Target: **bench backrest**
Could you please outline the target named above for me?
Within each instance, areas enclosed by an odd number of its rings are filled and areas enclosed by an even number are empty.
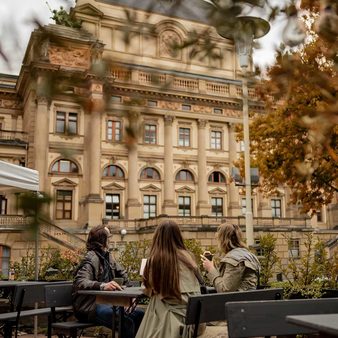
[[[225,303],[230,302],[239,301],[270,300],[282,299],[283,295],[283,288],[272,288],[270,289],[266,289],[246,291],[236,292],[208,294],[189,297],[187,308],[185,324],[187,325],[203,323],[211,321],[221,321],[227,319],[227,313],[225,310]]]
[[[45,303],[46,307],[50,307],[53,308],[58,307],[71,306],[72,304],[72,284],[58,284],[54,285],[47,285],[44,287],[45,295]]]
[[[247,337],[285,335],[292,335],[304,333],[312,333],[315,331],[295,325],[286,322],[286,315],[292,315],[337,313],[338,309],[338,298],[327,298],[323,299],[314,299],[270,301],[240,302],[234,302],[225,304],[228,318],[228,331],[229,337]]]
[[[15,286],[13,303],[14,307],[14,310],[17,311],[16,308],[21,297],[22,292],[24,292],[24,295],[22,301],[22,307],[34,307],[36,303],[37,304],[39,308],[44,306],[44,284],[38,285],[40,284],[28,284],[23,283],[16,286]]]

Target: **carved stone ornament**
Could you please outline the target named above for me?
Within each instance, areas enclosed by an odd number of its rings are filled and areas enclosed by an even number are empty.
[[[46,105],[48,104],[48,100],[46,96],[38,96],[36,99],[37,104],[40,105]]]
[[[164,124],[167,126],[171,126],[173,122],[174,118],[174,116],[169,115],[165,115],[164,118]]]
[[[12,100],[0,99],[0,106],[1,108],[12,109],[18,109],[20,107],[19,103],[14,100]]]
[[[49,61],[49,40],[48,38],[43,40],[40,46],[39,55],[39,59],[42,61]]]
[[[180,103],[176,102],[164,101],[162,101],[159,106],[160,108],[165,109],[175,110],[179,110],[181,106]]]
[[[235,117],[240,118],[242,114],[242,112],[237,110],[225,109],[224,114],[226,116],[231,117]]]
[[[49,58],[51,63],[61,65],[72,67],[76,67],[89,68],[90,62],[90,51],[87,49],[74,48],[70,48],[55,46],[49,46]]]
[[[173,46],[178,45],[180,45],[181,41],[179,35],[175,32],[171,30],[168,30],[163,32],[160,36],[160,56],[163,57],[175,58],[176,59],[180,58],[180,52],[178,49],[174,49]]]
[[[194,105],[193,107],[193,111],[197,113],[212,114],[212,107],[208,107],[204,106]]]
[[[203,119],[199,119],[198,122],[198,127],[201,128],[205,128],[207,123],[207,120]]]

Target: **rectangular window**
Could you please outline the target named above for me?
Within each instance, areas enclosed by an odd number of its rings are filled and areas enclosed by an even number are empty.
[[[190,111],[191,109],[191,105],[183,104],[182,105],[182,110],[186,111]]]
[[[222,132],[218,131],[211,131],[211,148],[214,149],[221,149],[222,136]]]
[[[220,108],[214,108],[213,112],[216,114],[223,114],[223,110]]]
[[[149,144],[156,144],[156,132],[157,126],[155,125],[146,124],[144,127],[144,143]]]
[[[179,128],[179,146],[184,147],[190,147],[190,128]]]
[[[223,198],[217,197],[213,197],[212,199],[211,197],[212,215],[214,217],[219,217],[223,216]]]
[[[118,194],[106,194],[105,197],[105,217],[108,219],[120,219],[120,195]]]
[[[56,114],[56,130],[55,128],[56,133],[67,134],[73,134],[73,135],[78,133],[78,114],[73,112],[67,112],[57,111]]]
[[[244,152],[245,150],[245,148],[244,141],[240,141],[239,144],[239,150],[240,152]]]
[[[123,97],[114,95],[112,96],[111,97],[111,101],[115,103],[120,103],[122,102],[122,98]]]
[[[57,190],[56,195],[56,219],[72,219],[72,206],[73,192],[68,190]]]
[[[157,107],[157,103],[158,105],[157,101],[152,100],[148,100],[147,103],[148,106],[151,107]]]
[[[1,195],[0,196],[0,214],[2,215],[6,215],[7,213],[7,200],[5,196]]]
[[[241,201],[242,215],[245,215],[246,213],[246,198],[242,198]],[[253,215],[253,199],[251,199],[252,213]]]
[[[107,136],[107,140],[111,141],[115,141],[117,142],[121,141],[122,137],[122,129],[121,131],[122,125],[120,121],[108,120],[107,123],[107,130],[106,134]]]
[[[316,211],[317,218],[317,222],[323,222],[324,220],[323,221],[323,216],[322,209],[320,209]]]
[[[279,199],[271,199],[271,205],[272,213],[272,217],[279,218],[281,217],[281,200]]]
[[[186,196],[179,196],[178,199],[178,206],[179,210],[178,211],[178,215],[182,217],[182,216],[185,217],[191,216],[191,198]]]
[[[289,243],[289,257],[295,258],[299,258],[300,256],[300,240],[298,239],[290,239],[288,245]]]
[[[155,195],[144,195],[144,205],[143,209],[144,209],[143,217],[145,218],[156,217],[157,213],[157,196]]]

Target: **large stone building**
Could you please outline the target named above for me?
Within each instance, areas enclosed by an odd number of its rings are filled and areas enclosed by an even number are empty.
[[[40,176],[40,189],[55,198],[47,211],[52,221],[41,228],[42,245],[49,243],[71,247],[84,244],[82,238],[91,227],[104,221],[113,229],[115,241],[148,239],[156,222],[168,216],[177,220],[188,237],[198,238],[205,245],[214,244],[214,229],[225,217],[244,226],[245,194],[243,187],[235,185],[231,178],[233,163],[240,155],[243,144],[236,142],[235,125],[242,122],[242,81],[233,41],[222,38],[208,25],[201,1],[182,1],[178,7],[173,1],[152,1],[92,0],[78,0],[72,12],[73,18],[83,21],[81,30],[60,25],[49,25],[32,31],[19,76],[0,75],[0,159],[37,169]],[[289,232],[292,250],[300,250],[304,233],[315,230],[326,240],[337,237],[337,196],[331,205],[325,206],[312,218],[300,214],[296,207],[288,204],[288,190],[281,189],[278,195],[264,198],[257,189],[253,189],[253,207],[255,238],[265,231],[275,232],[282,257],[288,258],[288,246],[281,234]],[[23,232],[25,220],[19,216],[17,192],[1,191],[0,270],[6,274],[8,257],[15,260],[22,255],[29,245]],[[173,44],[183,43],[192,32],[201,33],[207,29],[211,30],[210,40],[215,46],[213,54],[222,58],[198,55],[192,59],[192,48],[172,49]],[[264,113],[262,105],[257,99],[253,86],[249,84],[249,103],[251,112]],[[120,229],[127,229],[127,236],[120,238]]]

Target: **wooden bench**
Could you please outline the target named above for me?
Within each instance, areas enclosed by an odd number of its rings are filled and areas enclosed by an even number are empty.
[[[27,317],[31,317],[45,315],[49,315],[52,309],[45,307],[44,292],[44,285],[47,283],[37,283],[31,284],[28,283],[15,285],[14,293],[12,301],[12,311],[10,312],[0,314],[0,322],[4,322],[4,338],[10,338],[12,334],[13,327],[15,327],[15,337],[17,337],[18,329],[20,322],[20,318]],[[60,308],[56,310],[62,312],[66,310],[68,308]],[[33,308],[35,309],[23,310],[25,308]],[[64,283],[59,285],[65,285]]]
[[[266,289],[246,291],[239,292],[219,293],[201,295],[189,297],[187,308],[185,323],[187,325],[194,325],[194,333],[193,338],[197,337],[198,326],[199,324],[213,321],[223,321],[227,319],[227,313],[225,310],[225,303],[229,302],[238,301],[273,300],[282,299],[283,295],[283,288],[272,288],[270,289]]]
[[[47,334],[48,338],[51,338],[53,329],[59,333],[68,336],[75,338],[78,336],[78,331],[80,331],[80,336],[84,329],[89,327],[98,326],[94,323],[86,323],[80,322],[76,320],[70,321],[66,321],[56,322],[56,313],[58,308],[63,307],[72,306],[72,284],[68,285],[45,285],[45,305],[51,309],[51,310],[48,322],[48,332]]]
[[[338,298],[327,298],[323,299],[314,299],[270,301],[238,302],[230,302],[225,305],[228,319],[228,331],[229,337],[248,337],[305,334],[317,333],[312,329],[308,329],[286,322],[286,315],[322,314],[337,313],[338,307]]]

